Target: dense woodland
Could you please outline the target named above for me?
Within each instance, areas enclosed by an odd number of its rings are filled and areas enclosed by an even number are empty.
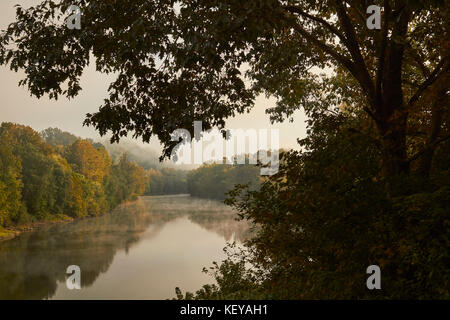
[[[2,123],[0,129],[0,226],[12,226],[42,220],[64,219],[68,217],[75,218],[99,215],[109,211],[122,202],[133,200],[144,193],[147,180],[144,169],[129,161],[124,153],[117,162],[113,162],[105,148],[100,144],[96,144],[91,141],[80,139],[66,132],[62,132],[57,129],[46,129],[41,135],[29,127],[10,123]]]
[[[217,164],[206,165],[190,172],[171,168],[146,169],[129,159],[127,148],[121,149],[122,153],[114,152],[111,157],[105,146],[90,139],[83,139],[57,128],[49,128],[39,133],[28,127],[10,123],[1,123],[0,132],[0,227],[19,225],[39,220],[49,220],[95,216],[108,212],[123,202],[135,200],[139,195],[151,195],[190,194],[196,197],[224,200],[228,191],[238,184],[250,184],[255,187],[258,182],[259,169],[252,166],[225,166]],[[150,156],[143,164],[154,163],[154,159]]]
[[[232,190],[237,185],[244,185],[248,186],[250,190],[254,190],[258,188],[262,179],[260,176],[260,168],[252,165],[235,165],[213,164],[206,164],[197,169],[190,171],[187,177],[187,185],[188,193],[192,196],[203,198],[207,198],[219,200],[223,200],[227,198],[227,193]]]
[[[24,78],[20,83],[36,98],[76,97],[81,91],[81,75],[94,56],[97,72],[118,74],[108,89],[108,97],[96,113],[86,115],[85,124],[94,127],[101,135],[110,134],[114,143],[129,134],[146,142],[156,135],[164,146],[163,155],[169,156],[177,141],[171,141],[171,133],[178,128],[191,128],[194,121],[202,121],[204,131],[214,128],[224,129],[227,118],[250,111],[255,105],[256,98],[262,95],[274,98],[277,104],[266,109],[272,121],[292,120],[293,114],[300,109],[307,115],[308,136],[300,141],[300,151],[285,152],[279,173],[266,179],[256,191],[240,185],[226,201],[239,212],[239,217],[252,222],[258,231],[243,251],[212,267],[211,272],[218,284],[178,298],[221,299],[322,299],[327,298],[350,299],[449,299],[450,260],[450,118],[449,97],[450,53],[449,36],[450,2],[441,0],[387,0],[383,1],[333,0],[176,1],[161,0],[144,1],[63,0],[59,2],[45,1],[29,9],[18,7],[16,18],[0,37],[0,63],[15,71],[24,71]],[[64,183],[52,193],[42,191],[52,177],[65,181],[64,158],[33,139],[0,149],[6,159],[2,197],[10,216],[22,216],[25,208],[34,214],[59,211],[58,202],[48,198],[49,193],[64,197]],[[64,22],[56,23],[48,17],[63,20],[65,9],[73,3],[81,7],[82,29],[68,29]],[[382,270],[382,289],[368,291],[366,268],[377,264]],[[367,9],[370,4],[380,5],[379,28],[367,28]],[[96,195],[95,180],[104,174],[100,171],[90,174],[86,189]],[[78,186],[87,178],[71,169]],[[5,134],[2,139],[17,139],[14,134]],[[21,189],[25,206],[19,206]],[[29,151],[36,160],[29,163]],[[37,185],[43,188],[29,190]]]
[[[148,184],[145,193],[147,195],[156,195],[179,194],[188,194],[187,181],[187,171],[182,170],[178,170],[171,168],[162,168],[159,170],[153,169],[149,169],[147,173],[149,177]]]

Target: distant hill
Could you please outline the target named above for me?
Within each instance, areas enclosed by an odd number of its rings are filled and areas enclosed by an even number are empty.
[[[94,145],[99,144],[103,145],[107,150],[111,157],[113,162],[117,162],[120,158],[122,154],[126,153],[129,160],[137,163],[137,164],[145,169],[154,169],[158,170],[164,168],[171,168],[181,170],[189,170],[197,168],[199,165],[176,165],[168,160],[161,162],[159,161],[160,153],[149,146],[142,146],[135,142],[124,139],[119,143],[112,144],[107,140],[99,141],[95,141],[91,139],[86,139]],[[56,149],[72,144],[81,138],[69,132],[56,128],[48,128],[40,132],[40,135],[44,141]]]

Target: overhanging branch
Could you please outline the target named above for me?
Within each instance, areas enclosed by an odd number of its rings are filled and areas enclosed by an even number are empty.
[[[436,81],[441,70],[446,71],[448,71],[449,67],[447,63],[448,59],[448,56],[441,59],[441,60],[430,75],[420,86],[416,92],[409,101],[409,105],[412,105],[417,102],[424,91]]]
[[[381,46],[379,54],[378,61],[376,80],[376,95],[375,100],[376,98],[378,104],[381,103],[382,87],[382,81],[384,74],[386,56],[387,42],[389,26],[389,19],[391,11],[390,4],[389,6],[389,1],[385,0],[384,20],[381,35]]]
[[[422,150],[418,152],[409,159],[408,162],[411,162],[418,159],[428,151],[434,148],[441,143],[446,141],[450,139],[450,135],[447,135],[437,140],[431,144],[430,144]]]
[[[345,67],[350,70],[354,70],[355,67],[352,61],[347,57],[339,53],[333,48],[318,39],[305,30],[304,28],[297,24],[293,25],[294,30],[304,37],[308,41],[312,44],[331,56],[333,58],[339,63]]]
[[[303,10],[296,6],[284,6],[283,8],[288,11],[292,13],[295,13],[302,16],[314,21],[318,22],[324,26],[339,38],[342,42],[346,42],[345,36],[335,27],[325,20],[319,17],[315,16],[314,16],[303,11]]]
[[[357,69],[358,74],[357,78],[364,90],[367,91],[372,101],[375,96],[375,90],[374,85],[371,78],[364,60],[362,56],[356,34],[352,22],[347,14],[344,4],[341,0],[336,0],[335,2],[336,4],[337,14],[340,21],[345,32],[346,40],[344,43],[349,51],[353,59]]]

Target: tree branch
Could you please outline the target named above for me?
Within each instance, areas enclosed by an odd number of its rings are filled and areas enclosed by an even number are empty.
[[[333,58],[340,64],[349,70],[352,74],[356,73],[356,68],[353,62],[347,57],[337,52],[336,50],[325,43],[319,40],[314,36],[312,35],[299,25],[295,23],[293,26],[294,30],[296,31],[305,38],[312,44],[331,56]]]
[[[347,41],[346,40],[343,34],[335,27],[325,20],[319,17],[314,16],[305,12],[300,8],[296,6],[283,6],[284,9],[292,13],[295,13],[314,21],[318,22],[323,25],[327,28],[334,34],[339,37],[339,39],[343,42]]]
[[[448,57],[449,56],[442,58],[441,60],[426,80],[421,84],[416,92],[413,96],[409,101],[409,105],[412,105],[418,101],[423,92],[437,80],[439,73],[441,70],[446,71],[449,69],[448,63],[445,67],[443,66],[447,63]]]
[[[431,71],[425,66],[423,58],[418,50],[412,47],[410,43],[406,48],[408,50],[407,51],[414,60],[421,71],[423,76],[427,79],[430,75]]]
[[[348,0],[344,0],[344,2],[348,4],[351,10],[358,16],[362,23],[366,24],[366,13],[365,9],[367,6],[365,1],[364,0],[360,1],[360,6],[358,6],[353,2]]]
[[[357,78],[361,85],[368,93],[372,102],[375,96],[375,88],[362,55],[360,49],[355,31],[352,22],[347,14],[344,4],[341,0],[335,0],[336,7],[339,20],[341,23],[345,33],[346,37],[346,41],[344,42],[352,57],[356,65],[357,69],[358,76]]]
[[[448,135],[438,139],[431,144],[430,144],[422,150],[418,152],[409,159],[408,162],[411,162],[418,159],[428,151],[436,147],[437,145],[450,139],[450,135]]]
[[[391,11],[390,5],[388,0],[385,0],[384,5],[385,6],[384,13],[384,19],[382,31],[381,36],[381,46],[378,59],[378,63],[376,79],[376,98],[377,103],[381,103],[382,89],[382,81],[384,74],[384,69],[386,57],[387,41],[389,26],[389,19]]]

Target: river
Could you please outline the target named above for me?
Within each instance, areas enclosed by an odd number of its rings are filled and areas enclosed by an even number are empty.
[[[210,276],[202,273],[202,268],[211,266],[213,261],[219,262],[225,258],[223,250],[227,242],[242,243],[250,234],[247,223],[236,221],[234,211],[217,201],[199,199],[186,196],[161,196],[159,197],[142,197],[135,202],[122,205],[110,213],[100,217],[79,220],[72,222],[45,226],[35,231],[24,233],[14,239],[0,243],[0,299],[166,299],[175,297],[175,287],[194,292],[205,284],[215,282]],[[66,268],[71,265],[78,265],[81,271],[81,289],[69,290],[66,285]]]

